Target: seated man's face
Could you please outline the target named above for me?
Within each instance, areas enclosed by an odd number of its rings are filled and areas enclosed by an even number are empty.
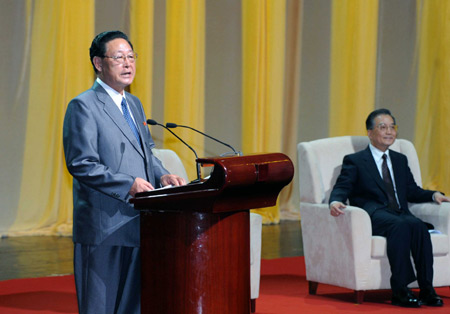
[[[368,136],[371,142],[371,144],[382,151],[386,151],[389,147],[389,146],[393,144],[395,140],[397,135],[396,126],[394,123],[394,121],[390,115],[380,115],[375,118],[375,127],[368,131]]]

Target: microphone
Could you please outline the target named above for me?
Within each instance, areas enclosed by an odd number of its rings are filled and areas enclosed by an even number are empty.
[[[196,129],[189,126],[183,125],[178,125],[174,123],[166,123],[166,127],[169,129],[170,128],[174,128],[178,127],[187,128],[192,130],[203,135],[204,136],[209,138],[221,144],[230,148],[231,148],[234,153],[234,155],[242,156],[242,152],[238,152],[230,145],[219,140],[215,138]],[[229,154],[227,153],[223,154],[220,156],[225,156]]]
[[[166,126],[157,122],[157,121],[152,119],[148,119],[146,122],[150,125],[157,125],[162,127],[166,129],[167,130],[185,145],[193,152],[197,160],[198,158],[198,156],[195,150],[182,139]],[[191,183],[201,182],[201,172],[199,163],[196,160],[197,179],[192,181]]]

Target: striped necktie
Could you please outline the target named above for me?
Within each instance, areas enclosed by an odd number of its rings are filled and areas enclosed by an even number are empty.
[[[129,112],[127,104],[125,98],[122,98],[122,102],[121,103],[123,115],[125,119],[130,127],[136,138],[139,144],[140,145],[141,145],[140,138],[137,128]]]

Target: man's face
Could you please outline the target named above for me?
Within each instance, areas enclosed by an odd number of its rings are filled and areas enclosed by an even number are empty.
[[[125,87],[130,85],[133,81],[135,74],[135,62],[130,62],[127,57],[125,63],[123,59],[124,58],[115,60],[110,57],[125,56],[128,56],[134,53],[132,49],[126,40],[121,38],[117,38],[108,42],[106,45],[106,53],[104,58],[96,57],[94,59],[94,63],[98,72],[98,75],[102,81],[120,93],[123,93]]]
[[[394,121],[390,115],[378,115],[374,120],[375,124],[374,128],[368,131],[368,136],[370,140],[372,145],[384,152],[389,148],[389,146],[393,144],[395,140],[397,135],[396,126],[394,123]]]

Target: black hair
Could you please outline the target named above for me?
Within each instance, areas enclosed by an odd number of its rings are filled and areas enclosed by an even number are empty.
[[[93,66],[95,72],[98,73],[97,69],[96,69],[93,61],[94,57],[99,57],[104,58],[106,51],[106,45],[108,42],[118,38],[121,38],[126,40],[133,50],[133,46],[128,38],[126,34],[120,31],[106,31],[97,35],[93,40],[90,49],[90,59]]]
[[[372,130],[375,126],[375,118],[379,116],[380,115],[387,115],[391,116],[394,122],[394,125],[396,125],[396,120],[395,118],[388,109],[381,108],[383,109],[378,109],[371,112],[368,116],[366,120],[366,129],[368,130]]]

